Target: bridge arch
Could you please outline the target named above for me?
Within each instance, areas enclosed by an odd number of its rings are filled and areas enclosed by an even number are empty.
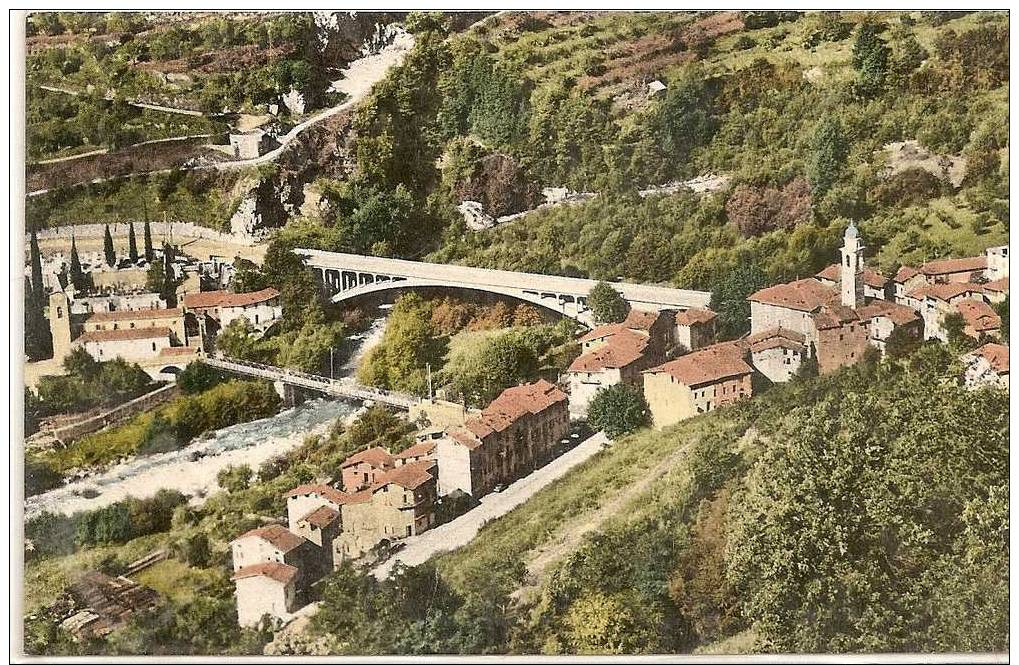
[[[454,284],[440,280],[431,280],[415,278],[385,278],[372,281],[364,281],[355,287],[341,290],[330,297],[332,303],[341,303],[365,296],[389,291],[430,288],[489,293],[536,306],[573,319],[588,326],[593,326],[593,316],[586,304],[586,298],[579,298],[569,294],[559,294],[551,292],[525,291],[510,287],[500,287],[485,285],[472,285]]]

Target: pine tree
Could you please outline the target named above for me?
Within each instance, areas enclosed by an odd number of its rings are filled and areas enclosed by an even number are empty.
[[[813,143],[813,158],[810,175],[812,190],[815,200],[821,197],[834,185],[844,169],[849,150],[842,125],[837,117],[825,116],[819,123],[815,132]]]
[[[52,339],[48,321],[45,317],[41,300],[32,294],[42,290],[30,281],[26,285],[24,297],[25,315],[25,324],[24,335],[26,356],[32,361],[38,361],[52,356]]]
[[[29,286],[30,291],[26,291],[31,300],[37,303],[41,303],[45,295],[45,291],[43,281],[40,252],[37,237],[36,231],[33,227],[31,234],[30,248],[31,282]]]
[[[154,260],[154,250],[152,242],[152,236],[149,222],[147,218],[144,223],[144,251],[146,260],[150,265]]]
[[[129,222],[129,256],[131,264],[133,265],[137,264],[139,257],[136,239],[135,231],[133,226],[133,222]]]
[[[87,280],[82,268],[78,254],[74,237],[72,235],[72,241],[70,261],[69,274],[70,281],[76,291],[81,292],[87,292]]]
[[[110,230],[108,223],[105,227],[104,236],[104,257],[108,266],[113,267],[116,265],[116,255]]]

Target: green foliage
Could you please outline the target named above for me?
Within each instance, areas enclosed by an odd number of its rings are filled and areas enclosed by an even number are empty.
[[[747,297],[765,286],[767,282],[765,275],[758,266],[750,264],[741,266],[730,272],[719,277],[712,289],[710,308],[717,313],[716,334],[719,339],[736,339],[750,330],[750,304]]]
[[[217,484],[222,488],[229,492],[239,492],[248,488],[253,477],[253,473],[251,467],[246,465],[230,465],[220,470],[217,474]]]
[[[130,509],[125,503],[117,503],[85,514],[78,520],[75,535],[75,544],[80,547],[89,546],[98,544],[121,543],[130,539],[132,534],[132,527]]]
[[[594,430],[603,430],[610,439],[615,439],[648,424],[648,407],[642,392],[626,384],[619,383],[597,391],[588,408],[588,422]]]
[[[853,65],[859,76],[858,86],[861,93],[868,96],[877,94],[883,86],[888,73],[890,50],[885,42],[879,35],[884,27],[873,20],[866,20],[858,26],[853,47]]]
[[[70,254],[69,275],[70,282],[77,293],[87,293],[89,289],[89,283],[83,271],[79,256],[77,251],[74,237],[72,235],[72,241]]]
[[[815,197],[819,198],[827,193],[837,181],[845,168],[849,148],[842,124],[837,117],[826,115],[818,124],[814,134],[813,143],[813,158],[811,168],[811,179],[812,189]]]
[[[112,267],[116,265],[116,254],[113,243],[112,236],[109,229],[108,223],[104,228],[104,240],[103,244],[104,252],[104,258],[107,265]]]
[[[144,257],[149,264],[153,263],[155,257],[150,224],[148,219],[146,217],[144,224],[144,231],[143,235],[144,247]]]
[[[1007,345],[1009,341],[1009,297],[1007,294],[1003,301],[993,304],[993,309],[1000,316],[1001,322],[1000,331],[1002,342]]]
[[[133,222],[129,222],[129,235],[128,239],[129,243],[129,258],[132,265],[134,265],[138,263],[140,257],[138,251],[136,236]]]
[[[176,383],[182,392],[189,394],[201,393],[214,387],[227,379],[225,374],[199,361],[191,361],[177,377]]]
[[[42,298],[32,295],[43,291],[41,286],[37,288],[32,282],[26,282],[24,297],[24,332],[25,354],[30,361],[37,361],[53,356],[52,338],[48,320],[43,311]]]
[[[97,407],[112,407],[139,396],[153,388],[152,380],[141,367],[118,358],[113,361],[96,362],[83,348],[75,348],[63,361],[67,375],[51,375],[40,377],[36,389],[38,399],[37,414],[42,417],[81,411]]]
[[[391,311],[382,340],[368,352],[357,371],[358,380],[366,385],[423,395],[427,393],[427,365],[431,364],[434,369],[440,367],[445,344],[437,335],[431,322],[431,310],[429,304],[416,294],[411,293],[400,297]]]
[[[453,358],[443,370],[441,378],[443,383],[448,383],[451,393],[473,407],[485,407],[506,388],[537,379],[539,360],[535,350],[522,333],[511,331],[484,339],[478,346]]]
[[[629,312],[629,305],[619,292],[605,282],[598,282],[588,295],[588,305],[591,309],[595,320],[598,324],[622,322]]]

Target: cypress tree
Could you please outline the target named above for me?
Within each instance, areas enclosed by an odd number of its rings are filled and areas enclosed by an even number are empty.
[[[139,257],[136,239],[135,231],[133,226],[133,222],[129,222],[129,257],[132,265],[137,264]]]
[[[112,267],[116,265],[116,255],[110,230],[108,223],[105,227],[104,236],[104,254],[105,260],[108,266]]]
[[[810,172],[812,192],[816,198],[820,198],[834,185],[843,172],[849,149],[843,128],[838,118],[831,116],[826,116],[821,119],[815,131],[813,142],[813,157]]]
[[[176,282],[173,264],[173,248],[168,244],[164,242],[163,249],[163,283],[161,291],[161,295],[167,303],[167,307],[171,308],[177,306],[176,293]]]
[[[30,281],[26,285],[24,297],[25,313],[25,324],[24,335],[26,356],[32,361],[38,361],[52,356],[52,339],[49,324],[44,315],[41,301],[32,294],[42,290]]]
[[[154,259],[154,250],[152,242],[152,238],[150,224],[147,217],[144,223],[144,250],[146,261],[151,264]]]
[[[72,241],[69,274],[70,281],[76,291],[83,292],[87,292],[87,282],[79,258],[74,237],[72,235]]]
[[[31,283],[27,286],[30,291],[26,290],[31,300],[41,304],[45,293],[43,281],[41,262],[41,256],[38,244],[36,231],[33,227],[31,234],[30,247]]]

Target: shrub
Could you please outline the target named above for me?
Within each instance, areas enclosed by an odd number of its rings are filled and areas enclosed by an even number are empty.
[[[253,473],[250,466],[246,465],[230,465],[220,470],[217,474],[217,484],[222,488],[231,493],[242,491],[248,488],[253,477]]]
[[[595,321],[600,324],[620,322],[625,319],[630,309],[629,305],[619,292],[605,282],[598,282],[592,289],[588,296],[587,304],[591,308]]]
[[[605,388],[599,389],[591,401],[588,410],[588,422],[593,429],[604,431],[609,438],[614,439],[631,432],[648,423],[648,407],[642,392],[623,383],[619,383]]]

